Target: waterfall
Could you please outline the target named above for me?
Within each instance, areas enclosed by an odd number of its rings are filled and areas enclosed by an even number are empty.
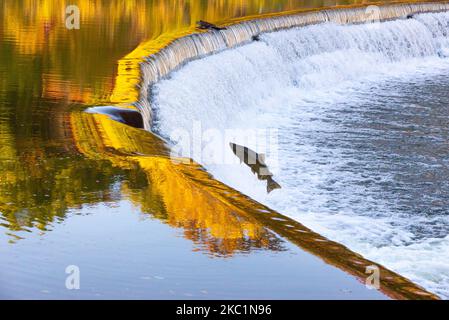
[[[153,119],[153,113],[150,100],[151,94],[151,86],[187,62],[199,58],[250,42],[254,37],[264,33],[285,29],[328,22],[339,24],[345,24],[369,22],[373,19],[381,21],[389,20],[418,13],[443,11],[449,9],[449,4],[444,2],[434,2],[430,3],[394,4],[388,4],[377,7],[360,7],[324,10],[276,16],[245,21],[228,26],[225,30],[194,34],[175,40],[169,45],[147,59],[141,66],[142,77],[139,100],[136,104],[143,116],[146,129],[151,130]]]
[[[151,98],[145,106],[152,129],[175,144],[179,142],[173,132],[180,129],[188,131],[207,152],[199,156],[195,153],[185,154],[205,166],[214,177],[258,201],[304,224],[312,229],[401,274],[443,297],[449,297],[449,190],[449,164],[447,160],[449,64],[449,15],[445,3],[384,6],[380,10],[381,24],[359,24],[365,11],[359,8],[309,13],[245,22],[223,31],[194,35],[179,40],[159,56],[150,59],[145,77],[151,86]],[[267,153],[266,162],[283,188],[267,195],[266,187],[242,164],[223,165],[208,161],[210,151],[225,152],[232,157],[229,142],[247,145],[239,135],[217,144],[195,136],[195,131],[213,128],[223,133],[227,128],[256,129],[273,127],[278,130],[278,163]],[[249,145],[254,151],[261,152],[257,145]],[[258,41],[251,41],[252,36],[259,34]],[[199,121],[203,128],[194,127]]]

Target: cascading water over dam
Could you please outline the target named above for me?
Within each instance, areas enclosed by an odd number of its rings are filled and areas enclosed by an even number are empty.
[[[435,12],[449,9],[449,4],[444,2],[428,3],[398,4],[376,6],[367,8],[366,6],[341,9],[322,10],[295,14],[276,16],[241,22],[228,26],[225,30],[189,35],[174,41],[157,53],[150,56],[141,67],[142,75],[139,100],[136,104],[142,114],[147,129],[151,130],[151,125],[153,121],[152,108],[150,101],[151,92],[148,88],[187,62],[207,55],[250,42],[261,33],[327,22],[341,24],[375,22],[399,18],[405,18],[416,13]]]
[[[446,3],[380,6],[379,17],[382,23],[344,25],[365,21],[365,8],[323,11],[263,19],[230,26],[225,30],[189,36],[178,40],[143,64],[143,84],[138,105],[148,126],[176,146],[182,145],[182,131],[189,134],[189,148],[180,148],[184,154],[202,164],[219,180],[363,255],[411,279],[443,297],[449,297],[449,211],[447,140],[449,133],[448,107],[449,69],[449,13],[445,12],[449,7]],[[269,148],[266,160],[282,188],[267,195],[265,187],[243,164],[222,162],[227,156],[234,157],[228,143],[243,144],[259,152],[261,140],[275,149]],[[202,153],[192,152],[191,146],[200,146]],[[225,134],[227,129],[235,129],[231,138]],[[248,139],[247,132],[257,135],[253,140]],[[249,41],[258,34],[258,41]]]

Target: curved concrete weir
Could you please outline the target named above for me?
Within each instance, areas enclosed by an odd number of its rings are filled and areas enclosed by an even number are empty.
[[[179,174],[176,178],[189,180],[195,187],[204,191],[206,195],[217,199],[226,206],[226,210],[235,211],[242,215],[249,216],[276,233],[305,250],[320,257],[326,262],[339,268],[353,275],[363,282],[367,278],[366,268],[373,265],[378,267],[382,275],[380,290],[395,299],[438,299],[436,295],[430,293],[403,277],[349,250],[344,246],[329,240],[312,231],[293,219],[286,217],[215,180],[201,169],[203,168],[196,164],[174,164],[165,157],[164,163]],[[340,24],[362,23],[367,21],[366,6],[266,16],[249,20],[236,20],[229,23],[226,30],[213,31],[191,34],[173,41],[166,47],[149,57],[141,66],[141,81],[138,101],[134,104],[142,114],[144,128],[151,132],[154,118],[151,98],[153,85],[190,61],[253,41],[259,34],[278,30],[327,22],[332,22]],[[108,125],[100,130],[103,137],[115,149],[120,151],[120,155],[108,153],[106,158],[121,162],[129,160],[129,155],[133,155],[132,161],[142,162],[136,154],[147,154],[142,167],[149,167],[148,150],[136,148],[136,136],[147,135],[143,140],[148,140],[151,135],[147,133],[139,133],[132,130],[127,131],[130,142],[117,142],[109,137],[116,135],[114,130],[124,130],[119,126]],[[417,13],[445,11],[449,9],[449,4],[445,2],[431,2],[429,3],[393,4],[379,6],[379,20],[387,20],[407,17]],[[73,124],[75,128],[81,128],[85,119],[74,114]],[[158,144],[166,156],[169,152],[158,139]],[[79,145],[79,149],[84,153],[93,148]]]

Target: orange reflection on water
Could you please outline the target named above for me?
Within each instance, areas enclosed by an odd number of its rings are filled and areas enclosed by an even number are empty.
[[[97,158],[107,159],[117,166],[136,170],[135,165],[146,175],[147,183],[145,188],[134,189],[125,183],[121,186],[121,193],[126,196],[144,213],[148,213],[170,225],[183,230],[183,235],[198,245],[201,249],[213,254],[224,256],[231,255],[236,252],[246,252],[253,249],[262,248],[273,250],[281,250],[281,241],[250,215],[215,196],[210,176],[196,164],[177,163],[168,157],[168,152],[163,142],[148,132],[133,128],[111,120],[101,115],[94,115],[78,113],[72,113],[72,126],[75,137],[80,142],[78,146],[84,154]]]
[[[262,13],[283,11],[304,7],[323,6],[323,1],[267,0],[214,0],[210,1],[192,0],[137,0],[133,1],[121,0],[112,1],[92,0],[57,1],[51,0],[5,0],[0,3],[0,46],[6,45],[5,55],[2,59],[7,65],[3,82],[0,78],[0,92],[13,85],[24,86],[31,76],[36,84],[49,78],[58,80],[62,83],[53,85],[51,90],[44,90],[42,96],[57,99],[62,97],[66,100],[73,98],[67,88],[80,91],[73,99],[90,104],[110,101],[112,86],[117,70],[116,65],[117,61],[145,40],[157,39],[158,36],[177,33],[181,30],[192,28],[197,20],[219,21],[232,18]],[[68,5],[77,5],[80,10],[80,30],[68,30],[65,26],[65,10]],[[329,4],[339,3],[330,0]]]

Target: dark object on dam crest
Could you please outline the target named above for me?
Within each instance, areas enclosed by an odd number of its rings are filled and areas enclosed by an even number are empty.
[[[109,106],[103,106],[99,107],[93,107],[86,110],[87,113],[102,114],[106,115],[113,120],[117,121],[136,128],[143,129],[144,127],[143,123],[143,119],[141,113],[137,110],[129,108],[124,108]]]
[[[250,167],[252,172],[256,174],[259,180],[267,180],[267,192],[269,193],[275,189],[279,189],[282,187],[272,178],[273,174],[269,170],[265,162],[265,156],[254,151],[248,148],[234,143],[230,143],[230,146],[234,154],[243,162]]]
[[[201,20],[200,19],[197,23],[197,27],[200,29],[218,30],[226,30],[226,28],[224,27],[219,27],[214,24]]]

